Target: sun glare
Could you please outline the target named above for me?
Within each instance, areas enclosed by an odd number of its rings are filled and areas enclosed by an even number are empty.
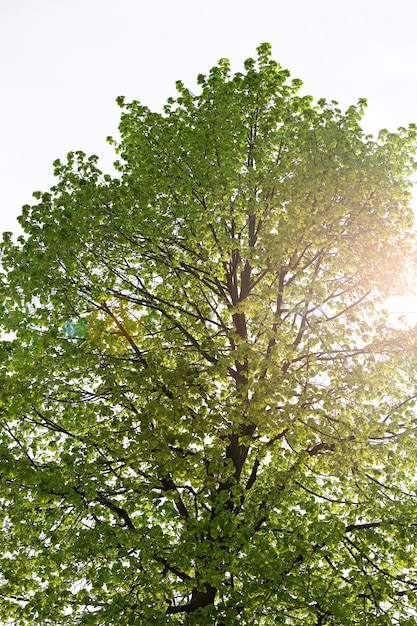
[[[417,294],[410,294],[400,297],[390,297],[386,304],[386,309],[389,314],[389,320],[394,326],[401,327],[407,326],[412,327],[417,324]]]

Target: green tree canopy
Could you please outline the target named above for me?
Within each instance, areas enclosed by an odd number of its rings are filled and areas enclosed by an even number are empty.
[[[417,607],[416,392],[416,332],[391,328],[381,305],[389,295],[400,293],[415,265],[416,250],[409,199],[416,144],[416,127],[366,137],[360,126],[365,100],[343,112],[334,103],[299,95],[300,83],[271,58],[269,45],[262,44],[256,60],[247,59],[242,73],[231,74],[228,62],[222,59],[199,83],[197,96],[178,81],[178,98],[169,100],[161,114],[118,98],[122,111],[116,176],[102,175],[95,158],[78,152],[55,164],[56,184],[49,193],[36,193],[37,205],[24,207],[20,221],[25,234],[15,242],[6,233],[2,248],[1,327],[14,338],[1,342],[0,512],[2,536],[0,620],[21,625],[84,624],[130,626],[134,624],[240,625],[339,625],[414,624]]]

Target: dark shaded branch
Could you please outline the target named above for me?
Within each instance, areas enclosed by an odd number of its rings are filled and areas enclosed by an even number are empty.
[[[160,478],[160,481],[165,491],[173,491],[177,494],[177,498],[175,502],[175,505],[179,513],[183,519],[189,519],[189,513],[178,491],[178,489],[171,477]]]
[[[61,432],[59,433],[65,434],[71,437],[75,437],[75,435],[52,420],[44,415],[33,406],[32,405],[32,409],[36,415],[40,418],[41,422],[37,422],[36,420],[32,419],[33,423],[38,424],[36,425],[42,426],[56,432]]]
[[[255,459],[250,476],[246,484],[245,488],[248,490],[252,487],[256,480],[257,474],[258,469],[260,465],[260,463],[259,459]]]
[[[322,442],[312,448],[308,449],[307,452],[310,456],[314,456],[323,452],[329,451],[333,452],[335,449],[335,444],[329,444]]]
[[[130,530],[136,530],[136,529],[130,517],[126,511],[121,507],[117,505],[103,494],[98,493],[96,498],[99,503],[106,507],[117,515],[123,522],[126,527]]]
[[[214,599],[218,590],[208,583],[206,583],[204,591],[196,589],[196,588],[192,590],[191,599],[189,603],[183,605],[169,606],[165,614],[169,615],[183,613],[190,613],[195,611],[200,608],[203,608],[214,603]]]
[[[164,558],[157,555],[154,555],[155,560],[160,563],[164,566],[164,570],[169,571],[176,575],[179,578],[184,581],[187,581],[192,580],[192,577],[184,572],[180,571],[176,567],[171,565],[168,561],[168,560]]]

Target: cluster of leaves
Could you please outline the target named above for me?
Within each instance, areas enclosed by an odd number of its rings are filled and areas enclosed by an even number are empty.
[[[18,624],[160,624],[325,625],[414,623],[416,603],[415,381],[415,333],[390,329],[380,305],[389,294],[400,292],[415,262],[409,178],[414,168],[415,127],[365,137],[359,124],[365,101],[342,113],[335,104],[298,95],[300,84],[271,59],[269,45],[260,45],[257,60],[247,59],[244,72],[232,75],[225,59],[199,80],[200,93],[195,95],[178,82],[179,97],[169,100],[163,113],[155,113],[137,102],[123,102],[116,177],[101,174],[96,158],[70,152],[66,163],[55,162],[56,184],[49,193],[37,193],[38,205],[24,208],[20,221],[26,233],[15,243],[6,233],[2,249],[2,328],[16,337],[1,344],[1,429],[0,451],[2,547],[0,617]]]

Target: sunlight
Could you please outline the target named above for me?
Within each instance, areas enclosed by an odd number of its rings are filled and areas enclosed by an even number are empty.
[[[393,297],[389,298],[386,304],[386,308],[389,314],[389,320],[395,327],[414,327],[417,323],[417,294],[409,294],[401,297]]]

